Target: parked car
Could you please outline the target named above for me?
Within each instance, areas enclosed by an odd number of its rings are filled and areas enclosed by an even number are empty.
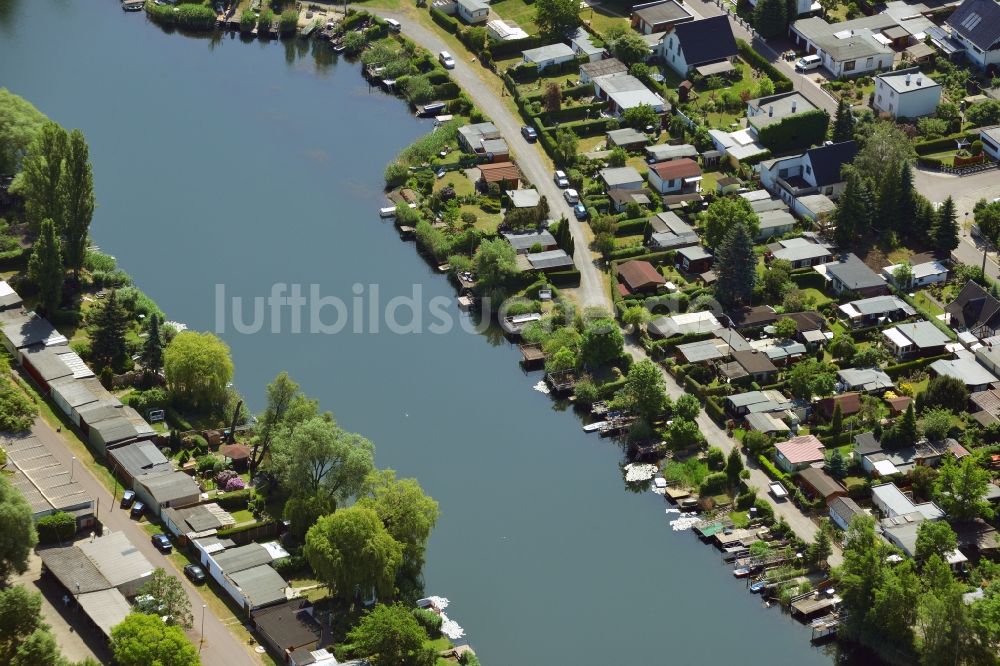
[[[569,183],[568,178],[565,172],[561,170],[554,171],[554,181],[558,187],[563,188],[569,188]]]
[[[185,576],[190,580],[196,584],[200,584],[206,582],[206,575],[201,566],[194,564],[188,564],[183,569]]]
[[[797,71],[804,72],[816,69],[820,66],[821,62],[820,56],[814,54],[805,56],[797,60],[795,64],[795,68]]]
[[[121,508],[126,509],[131,506],[135,499],[135,492],[132,490],[125,490],[122,498],[120,504]]]
[[[533,127],[529,126],[522,126],[521,131],[522,135],[527,141],[532,142],[536,141],[538,137],[537,131]]]
[[[578,220],[586,220],[588,217],[588,213],[586,207],[581,203],[577,203],[573,209],[575,215]]]
[[[385,22],[389,28],[391,30],[395,32],[400,32],[401,28],[401,24],[396,20],[391,18],[385,20]]]
[[[450,53],[446,51],[440,52],[438,57],[441,64],[447,69],[453,69],[455,66],[455,61],[453,57]]]
[[[135,519],[141,518],[143,514],[145,509],[145,505],[141,501],[137,501],[131,506],[130,516]]]
[[[579,196],[578,192],[574,189],[570,188],[571,189],[566,189],[563,193],[565,200],[571,205],[579,202]]]
[[[172,553],[172,545],[168,537],[164,534],[154,534],[151,538],[152,543],[157,549],[166,554]]]

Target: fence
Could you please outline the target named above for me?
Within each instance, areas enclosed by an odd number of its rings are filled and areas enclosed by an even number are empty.
[[[959,167],[952,167],[940,166],[939,170],[943,173],[960,176],[970,175],[991,170],[996,168],[999,163],[993,162],[984,163]]]

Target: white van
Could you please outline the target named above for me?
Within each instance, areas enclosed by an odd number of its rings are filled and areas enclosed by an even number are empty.
[[[391,31],[395,32],[401,32],[401,25],[398,21],[394,19],[389,18],[384,20]]]
[[[439,52],[439,60],[442,65],[447,69],[453,69],[455,66],[455,61],[449,52],[445,51]]]
[[[810,71],[818,68],[821,63],[821,59],[819,55],[814,54],[805,56],[797,60],[795,64],[795,70],[803,72]]]

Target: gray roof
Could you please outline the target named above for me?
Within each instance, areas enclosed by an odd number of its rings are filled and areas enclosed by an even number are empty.
[[[511,200],[512,205],[516,208],[530,208],[539,205],[540,201],[540,196],[536,189],[525,189],[509,190],[507,193]]]
[[[911,513],[890,518],[885,518],[878,522],[886,540],[900,548],[906,556],[913,557],[916,553],[916,542],[920,524],[926,520],[925,516],[918,512]]]
[[[921,513],[924,517],[930,520],[941,518],[946,514],[932,502],[916,504],[899,489],[895,484],[891,482],[873,486],[871,492],[874,501],[876,499],[891,512],[899,516],[903,516],[917,512]]]
[[[773,252],[772,255],[775,259],[784,260],[792,262],[801,261],[809,259],[816,259],[830,256],[830,251],[822,245],[814,243],[794,245],[788,247],[784,247]]]
[[[105,444],[108,445],[133,439],[140,435],[139,431],[133,423],[123,415],[120,415],[109,418],[105,418],[95,423],[89,423],[90,430],[97,433]]]
[[[2,319],[3,323],[0,329],[5,337],[10,341],[14,348],[21,349],[39,344],[48,346],[65,345],[69,341],[61,334],[47,321],[33,312],[25,314],[19,311],[9,311],[3,313]]]
[[[854,450],[857,454],[862,456],[881,451],[882,447],[878,439],[876,439],[873,432],[865,432],[854,436]]]
[[[830,514],[836,514],[845,524],[849,524],[852,518],[856,515],[862,514],[863,510],[854,500],[849,497],[837,497],[830,502],[829,508]]]
[[[789,116],[815,110],[818,108],[799,92],[793,91],[754,99],[747,102],[748,108],[754,111],[754,115],[748,115],[748,124],[757,128],[762,128],[781,121]]]
[[[55,346],[49,347],[38,345],[25,350],[24,356],[45,382],[49,382],[64,377],[73,376],[73,372],[56,352],[60,350],[66,350],[70,348],[63,346]]]
[[[532,268],[538,270],[543,269],[573,266],[573,259],[564,250],[558,249],[537,253],[528,254],[527,259]]]
[[[790,213],[784,210],[777,209],[775,210],[765,211],[758,214],[760,233],[765,234],[772,229],[784,227],[794,227],[796,220]]]
[[[788,205],[780,199],[776,198],[767,198],[750,201],[751,206],[755,212],[759,214],[767,211],[778,210],[788,211],[789,209]]]
[[[694,229],[677,215],[673,211],[659,212],[647,219],[655,232],[668,232],[680,235],[694,233]]]
[[[952,29],[983,50],[991,50],[1000,40],[1000,4],[992,0],[965,0],[946,21]]]
[[[110,637],[112,628],[125,620],[132,610],[125,597],[115,588],[77,594],[77,600],[81,608],[106,637]]]
[[[457,4],[461,5],[467,11],[471,13],[485,9],[489,10],[489,4],[483,0],[456,0]]]
[[[730,402],[733,407],[737,408],[769,400],[768,396],[763,391],[751,391],[729,396],[725,399]]]
[[[888,14],[876,14],[838,23],[831,24],[818,17],[812,17],[795,21],[792,25],[794,30],[805,36],[834,59],[839,61],[848,59],[864,57],[891,52],[889,48],[874,40],[873,34],[898,25],[897,20]]]
[[[850,304],[862,314],[867,316],[874,315],[880,315],[901,310],[908,316],[912,316],[916,314],[915,310],[904,301],[896,296],[879,296],[870,298],[852,301]]]
[[[687,362],[694,363],[721,358],[728,356],[728,350],[725,345],[721,345],[717,339],[706,340],[679,345],[676,348],[678,352],[682,354]]]
[[[694,145],[688,144],[673,145],[669,144],[658,144],[651,146],[647,146],[645,150],[647,154],[656,161],[664,161],[686,157],[691,158],[697,158],[698,152]]]
[[[38,550],[38,554],[47,569],[71,592],[86,593],[113,588],[111,584],[92,561],[76,546],[70,546],[43,548]]]
[[[892,387],[893,383],[890,377],[884,372],[876,368],[851,368],[838,371],[838,379],[852,389],[859,389],[865,391],[873,391],[885,389]]]
[[[614,130],[607,132],[608,140],[616,146],[629,145],[633,145],[637,143],[645,143],[650,140],[645,134],[633,128],[621,128],[623,129]]]
[[[197,505],[180,509],[168,508],[163,510],[163,514],[169,517],[182,533],[188,531],[198,533],[205,532],[235,525],[235,521],[230,514],[215,503]]]
[[[930,348],[943,346],[949,342],[950,338],[946,335],[931,322],[922,320],[915,322],[898,324],[893,328],[901,333],[914,344],[917,348]]]
[[[936,361],[929,366],[936,374],[954,377],[962,381],[969,387],[976,387],[986,385],[998,381],[998,378],[972,358],[964,357],[953,359],[944,359]]]
[[[72,470],[55,457],[41,439],[31,435],[21,436],[5,435],[0,440],[0,445],[7,455],[9,471],[15,471],[9,480],[26,499],[37,517],[58,510],[72,511],[84,507],[92,506],[93,498],[73,475]]]
[[[851,253],[841,260],[825,264],[827,273],[835,277],[850,290],[857,290],[886,285],[885,280],[877,274],[855,255]]]
[[[240,547],[228,549],[212,557],[224,573],[230,574],[262,565],[270,564],[273,559],[268,550],[258,543],[251,543]]]
[[[922,73],[919,67],[912,67],[904,69],[879,74],[876,78],[881,80],[892,89],[901,94],[917,90],[921,90],[939,86],[940,85],[928,76]]]
[[[503,237],[508,241],[515,250],[520,251],[526,251],[536,244],[546,247],[555,244],[555,240],[551,233],[546,230],[520,233],[502,233]]]
[[[256,567],[229,574],[229,578],[240,590],[247,599],[251,607],[259,607],[287,600],[286,590],[288,586],[285,580],[271,567],[267,565],[261,565]]]
[[[591,35],[581,26],[570,38],[572,46],[574,45],[587,55],[593,55],[602,54],[605,49],[601,46],[597,46],[593,43]]]
[[[526,61],[538,63],[561,58],[573,58],[575,55],[571,47],[562,43],[547,45],[536,48],[523,51],[522,55]]]
[[[152,441],[145,440],[128,444],[124,446],[112,449],[108,453],[109,457],[128,472],[129,476],[136,477],[146,474],[152,474],[172,471],[174,467],[173,463],[169,461]]]
[[[138,482],[148,490],[154,499],[161,504],[181,499],[200,495],[200,488],[190,476],[179,471],[151,476],[140,477]]]
[[[791,429],[781,420],[769,413],[760,412],[758,413],[751,413],[746,415],[745,419],[748,425],[753,429],[762,432],[787,432]]]
[[[628,67],[618,59],[614,58],[608,58],[592,62],[581,64],[580,69],[582,73],[586,73],[589,77],[594,78],[611,74],[622,73],[627,73]]]
[[[637,170],[633,167],[619,167],[615,168],[608,168],[600,170],[599,174],[610,189],[637,182],[641,183],[643,179]]]
[[[646,6],[641,6],[633,11],[633,15],[640,18],[647,23],[651,25],[667,22],[675,22],[683,20],[688,20],[692,18],[692,14],[677,2],[671,0],[664,2],[650,3]]]
[[[96,402],[100,399],[110,395],[96,378],[78,379],[66,377],[51,382],[51,388],[53,392],[58,394],[71,408],[77,409],[85,405]]]
[[[707,258],[711,258],[713,255],[704,248],[700,246],[694,246],[682,248],[677,251],[677,253],[691,261],[694,261]]]
[[[138,549],[134,546],[123,532],[116,532],[97,537],[93,540],[80,541],[77,546],[94,564],[111,585],[117,587],[142,580],[152,574],[154,567]]]
[[[5,280],[0,280],[0,308],[5,309],[13,308],[21,305],[23,301],[19,295],[15,292]]]

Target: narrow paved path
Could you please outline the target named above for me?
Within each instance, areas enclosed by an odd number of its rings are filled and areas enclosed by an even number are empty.
[[[578,302],[584,306],[601,306],[613,312],[612,304],[605,288],[606,279],[596,266],[587,249],[586,236],[581,223],[577,221],[553,181],[540,146],[528,144],[520,133],[521,123],[483,80],[474,68],[481,67],[458,59],[452,74],[455,80],[493,121],[509,143],[524,174],[549,201],[554,216],[565,215],[570,222],[577,250],[575,260],[581,275],[581,285],[578,291]],[[776,502],[766,492],[769,480],[754,463],[746,465],[751,474],[750,483],[773,507],[776,516],[783,516],[797,535],[808,542],[814,540],[818,527],[814,522],[804,515],[790,502]],[[435,53],[450,49],[438,35],[404,15],[378,10],[374,12],[386,18],[394,18],[402,23],[402,32],[418,44]],[[734,441],[701,410],[697,422],[709,445],[716,446],[728,454],[735,445]],[[686,392],[669,373],[657,364],[664,377],[668,394],[675,399]],[[648,358],[641,346],[629,341],[625,350],[636,359]],[[829,561],[834,567],[841,562],[841,551],[836,547]],[[713,3],[700,3],[713,7]],[[829,101],[833,100],[820,91]]]
[[[150,536],[137,521],[130,519],[128,510],[121,509],[107,490],[86,465],[79,460],[73,463],[73,453],[61,433],[57,432],[39,417],[30,432],[44,443],[53,456],[68,468],[72,468],[75,480],[98,502],[98,518],[109,531],[125,533],[132,544],[156,567],[162,567],[181,581],[191,604],[194,627],[186,632],[190,640],[197,646],[202,638],[201,629],[204,602],[199,592],[150,541]],[[230,632],[220,619],[209,610],[204,615],[204,641],[201,652],[201,660],[207,666],[223,666],[260,663],[260,659]],[[120,500],[122,488],[118,488],[118,496]]]

